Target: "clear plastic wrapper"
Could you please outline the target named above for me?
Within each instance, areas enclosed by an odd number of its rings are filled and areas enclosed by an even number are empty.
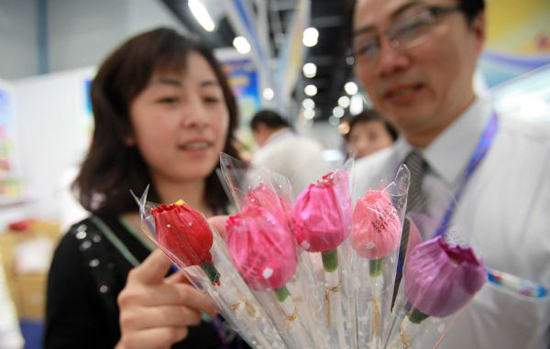
[[[392,314],[392,318],[386,348],[393,349],[417,348],[421,349],[437,347],[451,327],[458,312],[465,307],[486,282],[486,271],[483,263],[466,241],[463,234],[455,227],[449,227],[443,235],[435,234],[438,222],[419,214],[409,214],[410,230],[404,269],[404,273]],[[423,242],[422,236],[433,236]]]
[[[230,217],[226,224],[227,232],[227,241],[233,261],[254,294],[276,325],[283,340],[289,348],[331,348],[330,339],[323,324],[324,314],[324,287],[318,287],[314,273],[314,269],[306,256],[299,251],[293,232],[290,214],[291,200],[291,188],[285,178],[266,170],[247,165],[238,160],[222,154],[222,177],[240,212]]]
[[[169,205],[157,205],[146,201],[147,195],[147,190],[139,201],[142,230],[185,274],[193,285],[210,296],[216,304],[222,315],[234,330],[238,332],[252,347],[266,349],[282,349],[287,348],[270,318],[233,265],[225,243],[213,227],[209,225],[204,216],[182,201]]]
[[[394,181],[380,190],[368,190],[362,198],[358,200],[354,208],[351,241],[353,252],[352,263],[353,287],[355,295],[355,305],[357,313],[357,342],[359,348],[382,349],[389,326],[392,300],[404,217],[410,180],[410,172],[404,164],[399,170]]]
[[[356,334],[357,326],[355,309],[353,301],[353,290],[351,286],[351,244],[349,238],[351,232],[353,207],[351,193],[350,167],[354,165],[352,161],[341,168],[324,176],[315,183],[310,184],[297,198],[292,213],[294,233],[298,244],[315,269],[314,280],[312,291],[318,293],[320,289],[324,294],[324,325],[324,329],[330,336],[329,348],[357,348]]]

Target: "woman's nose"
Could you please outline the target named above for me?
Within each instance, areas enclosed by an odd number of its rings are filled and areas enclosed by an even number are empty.
[[[197,99],[190,99],[188,101],[183,109],[181,117],[182,117],[182,124],[186,127],[203,128],[207,126],[209,122],[209,118],[203,107],[201,102]]]

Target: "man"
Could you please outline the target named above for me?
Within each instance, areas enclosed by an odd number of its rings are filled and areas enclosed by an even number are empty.
[[[548,212],[550,201],[550,124],[498,116],[487,99],[476,96],[472,84],[473,74],[485,40],[484,0],[357,0],[354,6],[352,42],[355,58],[356,74],[377,110],[388,117],[402,136],[394,145],[357,164],[357,178],[361,186],[356,193],[361,194],[368,187],[377,187],[383,178],[391,178],[400,163],[408,163],[412,173],[409,203],[424,202],[429,213],[440,220],[449,211],[453,222],[466,227],[470,241],[482,255],[486,266],[550,287],[550,216]],[[550,301],[549,296],[538,298],[486,283],[467,309],[460,314],[440,348],[495,349],[550,348]],[[419,189],[415,199],[410,195],[416,179]],[[449,205],[448,195],[457,202],[456,209]]]
[[[252,163],[257,166],[261,166],[285,176],[289,179],[295,197],[306,187],[320,178],[330,170],[328,163],[323,160],[322,153],[323,149],[319,144],[311,139],[298,135],[292,131],[288,122],[277,113],[271,110],[264,110],[255,114],[250,123],[254,139],[260,148],[254,153]]]

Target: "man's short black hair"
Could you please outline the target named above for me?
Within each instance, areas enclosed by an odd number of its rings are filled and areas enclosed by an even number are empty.
[[[262,110],[256,113],[251,120],[250,126],[253,131],[257,131],[260,124],[264,124],[266,126],[271,129],[278,129],[286,127],[290,127],[288,121],[284,119],[281,115],[276,112],[272,110],[266,110]]]
[[[465,15],[468,22],[469,23],[471,23],[478,14],[484,11],[485,7],[485,0],[459,0],[460,8]]]

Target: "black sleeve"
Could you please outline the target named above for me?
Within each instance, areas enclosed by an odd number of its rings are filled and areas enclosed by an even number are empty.
[[[47,285],[45,330],[44,337],[44,349],[79,348],[113,348],[109,329],[107,316],[96,288],[89,266],[86,265],[80,250],[85,242],[77,240],[75,231],[70,231],[61,240],[55,252],[49,273]]]

